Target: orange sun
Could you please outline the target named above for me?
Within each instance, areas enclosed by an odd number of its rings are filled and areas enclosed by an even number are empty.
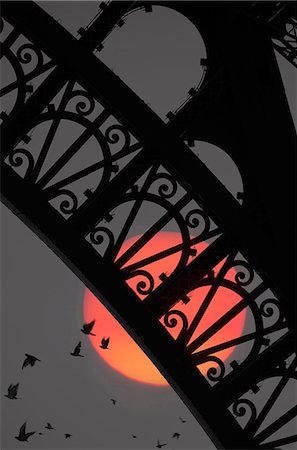
[[[168,386],[167,382],[150,360],[130,336],[94,295],[86,288],[83,305],[84,321],[89,322],[96,319],[92,332],[97,336],[88,336],[95,349],[108,365],[130,379],[140,382],[158,386]],[[224,287],[219,287],[197,328],[190,339],[189,344],[193,341],[219,318],[240,301],[241,297],[234,292]],[[175,232],[160,232],[137,252],[123,267],[133,264],[157,253],[182,243],[180,234]],[[241,336],[245,320],[245,312],[244,310],[198,348],[201,350],[211,347],[220,343],[234,339]],[[141,267],[152,275],[156,286],[161,283],[159,277],[161,273],[171,274],[177,265],[181,256],[181,250],[172,255],[166,256],[158,261],[153,262]],[[190,294],[190,301],[186,304],[179,302],[171,309],[183,311],[187,318],[190,325],[205,297],[210,289],[210,284],[193,290]],[[231,354],[236,347],[231,347],[213,354],[224,362]],[[119,257],[141,236],[135,236],[124,243],[119,253]],[[136,285],[145,278],[139,275],[127,281],[130,287],[136,291]],[[102,337],[110,337],[109,349],[103,349],[99,347]],[[168,332],[176,339],[182,325],[177,324],[176,328],[167,328]],[[191,247],[196,249],[198,255],[209,245],[204,242]],[[211,366],[211,362],[199,365],[199,369],[204,375]],[[235,270],[231,269],[225,277],[234,281]],[[224,263],[217,266],[216,271]],[[138,295],[143,299],[145,295]],[[164,324],[163,318],[159,321]]]

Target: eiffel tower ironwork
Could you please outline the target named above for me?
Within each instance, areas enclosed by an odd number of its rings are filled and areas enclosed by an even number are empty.
[[[292,2],[206,2],[109,2],[100,4],[98,14],[88,27],[79,29],[80,38],[76,39],[34,2],[2,2],[1,53],[11,66],[14,76],[1,91],[1,95],[15,95],[13,108],[1,112],[2,126],[1,193],[3,202],[50,247],[112,312],[150,357],[212,439],[217,448],[234,449],[280,448],[296,441],[296,435],[280,433],[296,415],[296,405],[277,414],[277,402],[290,382],[297,378],[294,334],[296,323],[295,289],[294,285],[296,269],[294,247],[296,191],[294,187],[296,139],[294,128],[274,53],[274,48],[296,67],[296,10]],[[101,49],[107,35],[119,24],[123,25],[128,14],[139,8],[148,12],[156,5],[167,6],[183,14],[199,29],[207,48],[207,71],[202,84],[191,92],[183,107],[168,114],[168,123],[164,122],[93,53]],[[196,140],[213,142],[226,148],[239,169],[245,188],[242,206],[190,149]],[[136,253],[171,221],[175,221],[180,231],[182,243],[143,261],[127,265]],[[191,340],[218,288],[224,288],[239,298],[235,305],[206,330]],[[143,230],[142,236],[117,260],[117,255],[140,209],[150,202],[163,211],[160,218]],[[205,343],[242,311],[248,313],[252,326],[241,335],[209,347]],[[80,132],[51,164],[47,163],[56,134],[65,121],[78,125]],[[63,175],[63,168],[75,158],[92,137],[102,156],[68,176]],[[148,264],[178,252],[180,256],[178,266],[168,275],[161,273],[157,279],[145,268]],[[207,285],[209,290],[191,323],[180,306],[191,301],[191,291]],[[219,352],[235,346],[243,349],[239,358],[228,363],[220,360]],[[112,225],[122,207],[127,209],[132,204],[118,237],[114,235]],[[277,385],[264,397],[262,386],[271,378],[278,379]],[[196,255],[195,245],[208,240],[212,243],[202,252]],[[90,175],[95,176],[97,184],[78,185]],[[45,138],[39,153],[36,138],[43,130]],[[198,369],[204,364],[210,365],[205,375]],[[170,332],[178,327],[175,339]],[[236,267],[236,276],[229,276]],[[273,419],[267,422],[273,410]]]

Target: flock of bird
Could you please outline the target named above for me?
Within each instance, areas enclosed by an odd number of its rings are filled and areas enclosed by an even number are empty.
[[[14,438],[19,441],[24,442],[28,442],[28,438],[36,433],[36,431],[27,432],[26,429],[27,424],[26,422],[22,424],[19,430],[19,434]],[[4,396],[11,400],[21,399],[16,395],[18,395],[19,383],[14,384],[10,384],[8,388],[7,394]],[[41,360],[33,355],[25,353],[25,359],[22,365],[22,370],[28,366],[33,367],[37,361],[41,363]],[[91,332],[96,321],[94,320],[88,323],[84,323],[80,331],[86,335],[97,336]],[[74,349],[70,354],[75,357],[85,357],[81,353],[82,342],[80,340]],[[105,350],[110,348],[108,347],[110,340],[109,336],[108,338],[103,337],[101,341],[101,345],[99,347]],[[48,430],[56,430],[48,421],[44,428]],[[171,439],[179,439],[181,433],[174,432]],[[156,448],[161,448],[167,445],[167,443],[162,443],[162,445],[158,439]],[[73,435],[69,433],[64,433],[64,439],[70,439]],[[116,405],[117,399],[109,398],[113,405]],[[182,417],[178,417],[182,423],[186,422]],[[137,439],[136,435],[132,434],[133,439]],[[38,432],[39,436],[43,434],[42,432]]]
[[[16,439],[23,442],[25,441],[28,442],[28,438],[36,433],[35,431],[30,432],[26,432],[26,427],[27,423],[25,422],[20,428],[18,436],[15,436],[15,440]],[[55,429],[48,421],[47,424],[44,428],[48,429],[49,430],[55,430]],[[64,435],[65,439],[68,439],[72,437],[72,435],[68,433],[65,433]],[[44,434],[40,432],[37,434],[41,435]]]

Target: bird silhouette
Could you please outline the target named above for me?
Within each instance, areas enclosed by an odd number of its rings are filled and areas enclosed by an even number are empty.
[[[95,334],[91,333],[93,327],[95,323],[95,320],[94,320],[89,323],[84,323],[82,328],[81,330],[84,334],[89,335],[95,336]]]
[[[185,421],[182,417],[179,417],[179,418],[182,423],[186,423],[186,419]]]
[[[73,436],[70,434],[66,433],[64,434],[65,438],[65,439],[69,439]]]
[[[167,443],[163,444],[160,444],[159,439],[157,442],[156,448],[161,448],[166,445],[167,445]]]
[[[10,399],[19,399],[19,397],[17,397],[18,390],[19,386],[19,383],[15,384],[10,384],[10,386],[8,388],[8,392],[5,396]]]
[[[114,406],[116,404],[116,400],[112,398],[110,399]]]
[[[35,365],[36,361],[41,361],[41,360],[34,356],[29,354],[25,353],[26,358],[25,359],[22,366],[22,371],[23,369],[23,368],[29,366],[27,365],[31,365],[33,367]]]
[[[55,430],[54,426],[53,428],[52,426],[48,421],[47,424],[45,427],[46,429],[51,430]]]
[[[35,432],[30,432],[26,433],[26,421],[21,427],[19,431],[19,435],[14,437],[20,441],[28,441],[28,439],[30,436],[35,434]]]
[[[108,338],[104,338],[104,336],[101,341],[101,343],[100,347],[103,349],[109,349],[108,346],[110,340],[109,336]]]
[[[172,434],[172,438],[174,438],[179,439],[180,435],[181,434],[177,432],[174,432],[173,436]]]
[[[78,357],[83,357],[85,356],[80,354],[81,346],[81,341],[80,341],[75,348],[73,352],[69,353],[73,356],[77,357],[80,356]]]

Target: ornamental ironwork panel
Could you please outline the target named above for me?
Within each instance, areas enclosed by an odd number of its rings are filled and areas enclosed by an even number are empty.
[[[296,66],[295,34],[296,22],[289,2],[271,2],[269,12],[256,2],[242,6],[241,1],[222,5],[199,2],[112,2],[106,3],[88,27],[80,29],[80,39],[75,39],[33,2],[3,2],[2,57],[9,67],[1,95],[7,100],[1,113],[2,123],[1,200],[42,239],[104,303],[139,343],[202,425],[218,448],[249,449],[282,448],[296,441],[294,431],[296,411],[292,396],[296,372],[294,302],[290,285],[285,278],[287,261],[279,260],[273,246],[274,225],[266,212],[270,205],[269,200],[250,205],[241,191],[236,198],[192,150],[197,138],[194,123],[197,119],[206,135],[214,134],[213,143],[224,135],[214,128],[220,116],[211,119],[213,106],[218,102],[228,118],[234,118],[236,95],[228,102],[232,81],[223,63],[224,55],[216,50],[218,35],[214,38],[207,25],[213,20],[217,25],[220,20],[213,12],[223,12],[231,25],[240,21],[253,38],[254,20],[262,47],[268,49],[269,70],[274,74],[275,61],[270,58],[274,48]],[[128,15],[138,10],[150,11],[155,5],[171,7],[198,21],[205,32],[210,46],[209,59],[203,62],[205,69],[201,83],[194,87],[181,107],[167,115],[167,123],[158,118],[143,101],[100,61],[101,44],[117,25],[124,26]],[[281,134],[286,130],[292,142],[293,138],[288,113],[283,119]],[[263,71],[254,82],[255,91],[263,89]],[[285,114],[283,91],[276,76],[280,92],[279,106]],[[243,124],[248,117],[243,115],[240,131],[248,133]],[[160,248],[157,244],[164,235],[167,242]],[[253,173],[243,175],[253,184]],[[234,87],[240,98],[242,86]],[[235,155],[244,166],[244,156]],[[238,80],[242,69],[239,57]]]
[[[22,107],[27,100],[53,69],[55,66],[54,62],[36,45],[29,40],[20,32],[7,21],[1,18],[1,47],[2,69],[1,104],[1,118],[3,123],[9,119],[10,114]]]

